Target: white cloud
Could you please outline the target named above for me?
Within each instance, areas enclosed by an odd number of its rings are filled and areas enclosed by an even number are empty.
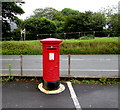
[[[19,18],[24,19],[27,17],[29,17],[32,13],[33,15],[33,11],[37,8],[53,7],[54,8],[58,10],[62,10],[64,8],[70,8],[76,10],[78,10],[82,12],[90,10],[95,12],[99,10],[101,7],[105,7],[114,5],[118,5],[119,0],[25,0],[26,3],[25,4],[24,3],[22,7],[25,12],[26,13],[21,16],[19,16]]]

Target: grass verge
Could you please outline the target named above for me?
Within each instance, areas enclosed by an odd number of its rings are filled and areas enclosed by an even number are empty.
[[[76,39],[78,40],[73,39],[69,40],[63,40],[63,42],[61,44],[61,55],[68,54],[120,54],[120,52],[118,48],[120,45],[120,43],[118,43],[118,37],[100,37],[102,38],[97,38],[88,40],[84,40]],[[20,54],[27,55],[41,55],[42,53],[42,44],[37,40],[38,41],[35,40],[31,41],[4,41],[0,42],[0,45],[2,45],[2,51],[1,49],[0,54],[7,55],[22,55]]]

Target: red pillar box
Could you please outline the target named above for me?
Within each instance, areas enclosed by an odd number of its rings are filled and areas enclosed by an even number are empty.
[[[55,94],[63,91],[65,88],[62,84],[61,85],[59,81],[60,79],[59,69],[60,63],[60,44],[62,41],[62,40],[54,38],[46,38],[48,39],[44,39],[40,41],[43,45],[43,84],[41,84],[39,85],[39,89],[43,92],[48,93],[46,94],[51,94],[51,93]]]

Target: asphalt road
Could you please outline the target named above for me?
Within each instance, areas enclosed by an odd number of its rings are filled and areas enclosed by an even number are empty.
[[[71,66],[70,73],[71,75],[78,76],[84,76],[107,77],[118,77],[118,72],[119,74],[118,67],[118,55],[71,55],[71,63],[70,68]],[[23,60],[22,65],[23,63],[23,74],[26,75],[42,75],[42,56],[40,55],[23,55]],[[12,64],[12,73],[15,74],[21,74],[20,67],[20,56],[16,55],[3,55],[1,60],[2,62],[2,68],[0,68],[1,71],[2,69],[2,74],[9,74],[8,64]],[[61,55],[60,66],[60,72],[61,76],[68,75],[68,55]]]
[[[3,83],[2,88],[2,98],[3,96],[2,103],[2,107],[5,108],[28,108],[31,110],[35,110],[32,108],[38,108],[38,110],[67,110],[68,107],[68,110],[117,110],[119,109],[117,109],[120,104],[120,103],[118,100],[118,89],[119,89],[118,85],[102,85],[84,84],[72,84],[72,89],[65,83],[62,84],[65,86],[65,91],[62,92],[62,93],[55,95],[47,95],[43,93],[37,88],[38,84],[35,82],[27,82],[21,81],[17,82],[13,81],[14,82],[9,82]],[[2,109],[4,110],[8,110],[9,109]],[[9,110],[14,110],[15,109],[11,109]],[[73,93],[75,94],[70,94]],[[45,108],[47,109],[42,109]],[[95,109],[90,109],[93,108]],[[22,110],[24,109],[19,109]]]

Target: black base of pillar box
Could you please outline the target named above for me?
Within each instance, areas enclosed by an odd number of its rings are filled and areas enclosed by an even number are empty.
[[[44,79],[43,84],[43,88],[46,90],[57,90],[59,88],[60,82],[58,81],[53,81],[49,82],[51,81],[45,81]]]

